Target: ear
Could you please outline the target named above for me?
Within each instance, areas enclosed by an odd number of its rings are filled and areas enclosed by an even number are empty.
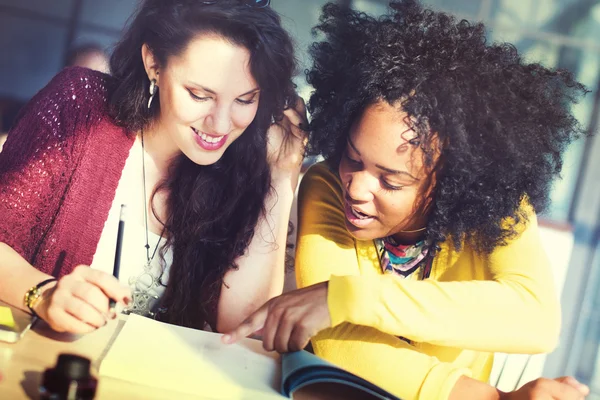
[[[145,69],[149,80],[155,79],[158,85],[159,75],[159,66],[153,54],[148,45],[144,43],[141,50],[141,54]]]

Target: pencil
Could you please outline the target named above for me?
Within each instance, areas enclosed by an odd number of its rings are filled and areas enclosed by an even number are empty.
[[[120,210],[120,214],[118,227],[116,248],[115,255],[113,270],[113,276],[118,279],[119,279],[120,266],[123,237],[125,218],[125,214],[126,206],[122,203]],[[110,311],[114,311],[116,305],[116,301],[114,299],[110,299],[109,303]]]

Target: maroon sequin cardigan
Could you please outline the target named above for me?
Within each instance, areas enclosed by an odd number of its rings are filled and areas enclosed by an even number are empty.
[[[62,71],[26,105],[9,135],[0,156],[0,241],[8,244],[39,270],[58,277],[68,274],[79,264],[90,265],[111,206],[120,177],[134,139],[125,129],[117,126],[107,113],[107,96],[112,80],[105,74],[81,68],[69,68]]]

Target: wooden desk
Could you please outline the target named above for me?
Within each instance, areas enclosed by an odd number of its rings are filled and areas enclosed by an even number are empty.
[[[59,353],[70,353],[83,356],[92,360],[92,373],[98,377],[99,362],[107,345],[113,338],[124,323],[124,319],[109,322],[105,327],[87,335],[78,336],[53,332],[41,321],[18,342],[14,344],[0,342],[0,373],[2,377],[0,384],[0,399],[39,399],[38,390],[44,370],[54,366]],[[148,387],[137,385],[127,382],[109,378],[100,378],[96,399],[203,399],[203,397],[193,397]]]
[[[92,359],[92,373],[97,377],[100,362],[109,343],[114,339],[125,322],[126,316],[121,316],[121,320],[110,321],[105,327],[87,335],[79,336],[53,332],[41,321],[18,342],[14,344],[0,342],[0,399],[39,399],[38,389],[45,369],[54,367],[59,353],[70,353],[79,355]],[[139,385],[115,379],[102,377],[99,381],[96,399],[100,400],[127,399],[135,400],[196,399],[209,399],[201,396],[192,396]],[[355,392],[344,387],[328,384],[315,386],[297,392],[294,396],[294,400],[330,400],[343,399],[347,400],[365,398]]]

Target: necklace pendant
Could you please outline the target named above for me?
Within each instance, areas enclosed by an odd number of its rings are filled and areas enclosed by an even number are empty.
[[[155,316],[159,301],[159,297],[154,293],[153,289],[157,287],[159,279],[152,273],[151,261],[144,263],[143,270],[139,275],[130,277],[128,282],[132,290],[132,294],[133,300],[131,305],[123,311],[126,314],[137,314],[142,316],[151,317]]]
[[[125,309],[123,313],[128,315],[131,314],[135,314],[140,315],[146,317],[155,317],[156,313],[155,311],[158,306],[159,298],[158,296],[148,293],[148,291],[137,290],[132,293],[133,300],[131,306]]]

